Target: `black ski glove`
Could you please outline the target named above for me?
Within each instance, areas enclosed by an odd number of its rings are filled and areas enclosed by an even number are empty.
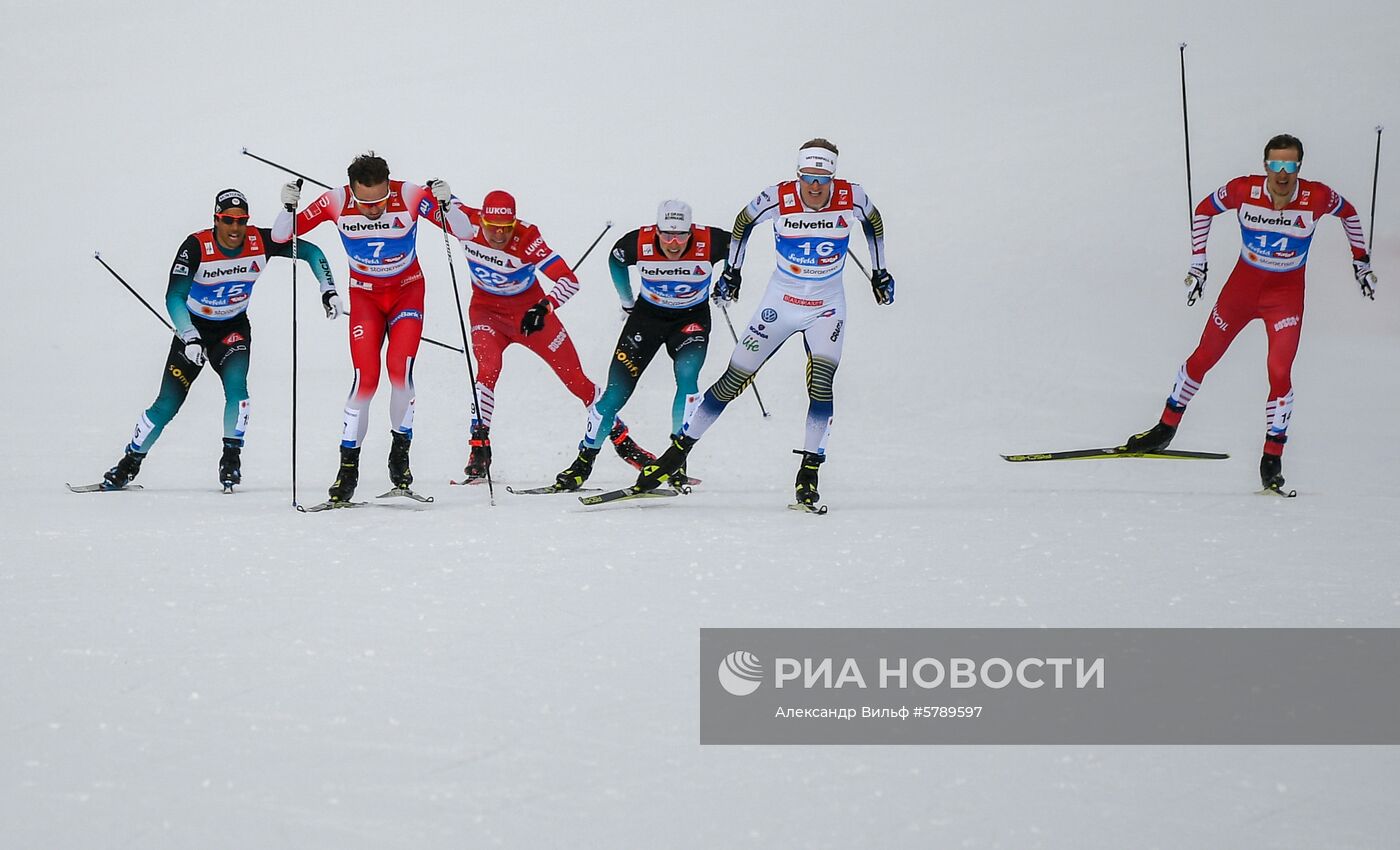
[[[895,297],[895,281],[886,269],[873,269],[871,280],[872,288],[876,302],[881,305],[890,305],[894,303]]]
[[[714,285],[712,296],[716,302],[738,301],[742,280],[740,268],[729,267],[724,271]]]
[[[521,332],[527,336],[540,331],[544,328],[546,317],[551,310],[550,301],[546,298],[531,306],[524,314],[521,321]]]

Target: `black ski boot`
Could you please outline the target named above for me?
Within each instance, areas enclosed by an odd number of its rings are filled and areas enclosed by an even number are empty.
[[[232,492],[232,488],[241,483],[241,448],[244,442],[240,439],[225,437],[223,441],[223,450],[218,469],[220,483],[226,492]]]
[[[1175,435],[1177,428],[1159,421],[1156,425],[1144,432],[1129,437],[1123,446],[1128,452],[1139,453],[1150,453],[1160,451],[1168,447]]]
[[[391,431],[391,438],[392,442],[388,458],[388,468],[390,481],[395,488],[403,490],[409,489],[413,481],[413,476],[409,467],[409,452],[411,441],[411,435],[397,431]]]
[[[795,450],[793,452],[802,456],[802,462],[796,477],[795,483],[796,503],[814,508],[819,503],[818,476],[819,467],[826,459],[824,454]]]
[[[1267,452],[1262,455],[1260,466],[1261,483],[1264,489],[1280,489],[1286,481],[1281,473],[1281,455],[1272,454]]]
[[[556,487],[561,490],[568,491],[575,491],[579,489],[591,474],[594,462],[601,449],[589,448],[580,443],[579,454],[570,466],[556,475]]]
[[[1277,452],[1270,452],[1266,450],[1262,455],[1260,467],[1261,482],[1265,490],[1276,490],[1282,492],[1281,488],[1284,483],[1284,479],[1281,473],[1281,460],[1282,448],[1288,439],[1285,433],[1277,435],[1270,433],[1265,437],[1266,449],[1272,444],[1279,447]]]
[[[112,490],[119,490],[124,488],[138,475],[146,453],[136,451],[128,446],[122,459],[112,468],[103,475],[103,489]]]
[[[616,420],[609,437],[619,457],[638,470],[642,470],[649,464],[656,460],[656,456],[639,446],[630,436],[628,429],[622,421]]]
[[[696,439],[684,435],[673,436],[671,444],[663,454],[651,463],[643,467],[634,487],[642,491],[656,490],[662,483],[668,483],[678,470],[686,465],[688,453],[696,443]]]
[[[464,469],[464,473],[468,482],[479,480],[486,478],[490,468],[491,460],[491,446],[489,436],[489,426],[477,424],[471,428],[469,461]]]
[[[360,447],[349,448],[342,446],[340,450],[340,466],[337,479],[329,489],[329,501],[333,503],[347,502],[351,501],[358,483],[358,465],[360,453]]]

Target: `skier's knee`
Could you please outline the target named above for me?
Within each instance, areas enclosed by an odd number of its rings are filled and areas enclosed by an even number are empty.
[[[834,376],[838,363],[819,357],[811,357],[808,362],[807,373],[807,386],[809,397],[815,401],[829,402],[833,400],[833,392]]]

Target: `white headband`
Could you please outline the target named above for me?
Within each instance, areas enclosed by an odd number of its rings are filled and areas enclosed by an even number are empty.
[[[797,169],[810,168],[821,169],[834,174],[837,166],[837,155],[826,148],[814,146],[800,149],[798,154]]]

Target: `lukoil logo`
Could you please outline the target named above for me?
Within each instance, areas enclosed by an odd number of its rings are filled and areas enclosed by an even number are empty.
[[[717,672],[720,684],[730,694],[736,696],[745,696],[754,692],[761,684],[763,673],[762,662],[758,657],[748,651],[735,651],[727,655],[720,664]]]

